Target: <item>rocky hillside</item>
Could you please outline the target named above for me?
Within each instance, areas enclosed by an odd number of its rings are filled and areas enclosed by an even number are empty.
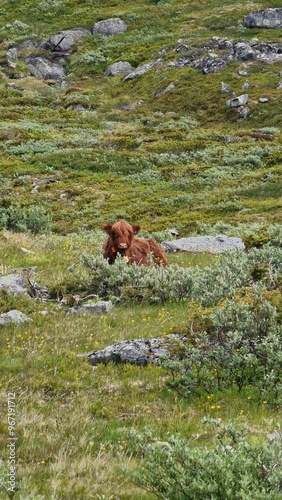
[[[152,500],[156,498],[278,498],[281,493],[281,320],[282,314],[281,291],[281,119],[282,79],[281,8],[277,1],[267,2],[151,0],[2,0],[0,4],[0,134],[1,156],[0,179],[0,323],[1,379],[0,498],[74,500]],[[122,218],[142,227],[142,236],[156,238],[167,252],[168,266],[131,266],[121,257],[112,266],[102,257],[103,224]],[[116,248],[109,244],[113,260]]]
[[[223,6],[214,1],[199,7],[197,2],[147,1],[141,4],[117,2],[111,3],[44,0],[37,2],[22,0],[18,2],[4,1],[1,10],[3,21],[0,33],[1,156],[2,156],[0,226],[17,230],[21,213],[28,217],[29,206],[41,210],[52,222],[52,229],[61,232],[100,227],[102,222],[123,217],[141,223],[151,230],[175,226],[183,235],[199,229],[199,223],[214,224],[220,220],[236,225],[256,221],[263,224],[279,222],[281,144],[282,48],[281,42],[282,10],[273,2],[269,5],[226,2]]]

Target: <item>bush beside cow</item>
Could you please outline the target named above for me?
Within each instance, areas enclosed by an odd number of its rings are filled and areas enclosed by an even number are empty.
[[[140,231],[141,227],[140,225],[130,225],[126,220],[121,220],[113,224],[104,224],[103,229],[109,235],[103,246],[104,250],[104,258],[108,260],[110,264],[113,264],[118,254],[127,259],[129,263],[134,263],[146,266],[150,265],[152,257],[154,263],[166,266],[168,264],[167,259],[163,250],[156,242],[154,239],[136,238],[135,235]]]

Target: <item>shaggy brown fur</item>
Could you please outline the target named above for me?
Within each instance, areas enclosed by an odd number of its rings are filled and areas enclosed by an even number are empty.
[[[166,265],[168,264],[165,254],[161,247],[153,239],[135,238],[135,235],[140,231],[141,227],[140,225],[131,225],[123,219],[113,224],[104,224],[103,230],[108,233],[108,237],[103,246],[104,250],[104,258],[108,260],[110,264],[113,264],[118,254],[128,259],[129,263],[135,262],[136,264],[148,266],[150,263],[149,258],[151,253],[153,258],[154,263]]]

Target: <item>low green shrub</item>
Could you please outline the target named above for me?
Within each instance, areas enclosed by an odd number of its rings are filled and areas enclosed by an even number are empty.
[[[239,392],[249,386],[255,387],[263,400],[278,402],[282,399],[282,380],[281,376],[282,356],[282,328],[278,321],[277,310],[265,297],[260,288],[255,287],[244,299],[227,300],[209,316],[211,323],[209,331],[197,332],[190,331],[191,343],[186,349],[185,358],[178,361],[164,360],[163,365],[172,375],[170,386],[186,397],[199,390],[211,393],[224,390],[235,386]]]
[[[267,289],[275,289],[279,287],[282,265],[282,249],[265,245],[262,249],[255,249],[250,255],[237,251],[220,255],[215,264],[211,264],[203,269],[196,267],[184,268],[175,264],[169,266],[165,268],[161,266],[152,266],[146,267],[134,265],[129,266],[124,259],[118,258],[114,265],[110,265],[101,255],[95,256],[84,254],[82,258],[83,271],[80,277],[91,291],[102,296],[113,295],[123,300],[125,286],[127,291],[126,297],[136,297],[136,299],[154,302],[177,301],[194,299],[206,307],[213,307],[221,300],[225,298],[233,298],[238,288],[251,286],[255,283],[259,283]],[[80,271],[76,271],[74,266],[73,271],[79,276]],[[257,269],[263,269],[263,272],[256,272]],[[131,294],[127,293],[131,287]]]
[[[167,268],[153,266],[148,267],[133,265],[129,266],[125,260],[121,258],[117,258],[115,264],[111,266],[102,256],[94,257],[85,254],[82,261],[88,272],[87,280],[89,289],[92,293],[96,293],[102,296],[113,296],[118,297],[122,300],[135,299],[157,303],[172,300],[180,300],[191,296],[192,286],[192,269],[184,269],[179,266],[174,265]]]
[[[26,213],[22,208],[18,207],[11,207],[7,209],[8,220],[7,223],[7,228],[12,230],[16,232],[24,232],[27,230],[27,226]]]
[[[188,116],[181,116],[178,120],[172,119],[165,121],[156,126],[156,131],[161,132],[165,132],[170,130],[173,131],[183,131],[188,132],[195,129],[197,124],[196,125],[196,121],[192,118]]]
[[[263,442],[252,442],[248,440],[244,429],[231,423],[220,427],[215,434],[212,447],[195,447],[193,443],[193,436],[188,440],[168,434],[165,441],[160,441],[149,431],[141,435],[136,432],[131,433],[132,447],[130,451],[141,459],[140,463],[133,472],[123,468],[125,472],[135,484],[154,494],[156,498],[166,500],[202,499],[219,500],[262,500],[266,499],[273,500],[280,498],[282,493],[281,468],[282,464],[281,445],[281,434],[276,431]],[[204,422],[219,426],[221,422],[204,418]]]
[[[0,208],[0,229],[6,228],[7,227],[8,217],[9,219],[6,209],[2,208]]]
[[[50,214],[46,213],[44,207],[32,205],[27,211],[26,217],[26,221],[27,229],[33,233],[38,234],[49,234],[51,231],[51,218]]]
[[[278,134],[280,133],[280,129],[277,127],[264,127],[259,130],[261,133],[268,134]]]
[[[17,232],[27,232],[29,231],[35,234],[49,234],[51,231],[51,216],[47,213],[43,207],[39,206],[32,205],[26,210],[20,207],[0,208],[0,229],[8,229]]]

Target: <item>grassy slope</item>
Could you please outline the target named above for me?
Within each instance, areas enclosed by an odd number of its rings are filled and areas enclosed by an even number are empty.
[[[222,218],[236,224],[267,215],[268,220],[277,221],[279,217],[279,199],[278,168],[281,161],[281,136],[277,132],[271,141],[236,136],[238,132],[258,131],[263,127],[280,127],[281,117],[278,113],[281,91],[277,90],[279,65],[265,66],[248,63],[232,64],[220,72],[204,76],[196,69],[163,67],[152,70],[138,79],[123,84],[121,77],[107,78],[102,75],[109,64],[121,60],[127,60],[136,66],[160,56],[159,52],[165,47],[164,63],[176,59],[175,48],[180,37],[196,47],[214,36],[228,36],[234,39],[257,37],[261,40],[279,40],[278,30],[253,31],[242,28],[240,22],[248,11],[261,5],[252,4],[246,8],[241,3],[227,2],[223,6],[216,2],[204,3],[200,10],[197,3],[182,4],[177,2],[133,4],[118,3],[100,6],[99,2],[83,3],[77,7],[74,2],[5,2],[2,11],[4,23],[20,20],[28,26],[20,29],[6,27],[2,29],[2,61],[7,48],[24,39],[33,38],[40,39],[59,30],[80,26],[91,28],[95,21],[113,16],[121,16],[130,25],[127,32],[110,38],[88,37],[79,44],[67,63],[69,87],[64,90],[29,77],[14,81],[15,87],[8,87],[4,74],[12,71],[4,68],[0,86],[2,119],[0,132],[3,143],[2,164],[4,205],[11,203],[7,197],[17,188],[16,204],[41,203],[53,215],[54,229],[58,231],[97,227],[104,221],[124,217],[141,222],[148,229],[162,229],[172,224],[187,231],[196,228],[198,219],[210,223]],[[219,91],[223,80],[239,95],[244,78],[238,76],[238,69],[247,69],[250,73],[251,114],[248,121],[240,121],[236,112],[226,107],[227,97]],[[33,178],[50,176],[56,180],[55,184],[40,187],[38,195],[30,194]],[[164,89],[172,80],[176,86],[170,93],[154,97],[154,92]],[[81,113],[71,110],[68,106],[82,104],[87,111]],[[261,96],[269,97],[269,103],[260,106],[256,101]],[[250,154],[257,162],[250,164],[242,158]],[[260,190],[260,199],[252,193],[254,185]],[[193,125],[182,123],[188,117]],[[19,66],[15,71],[27,71]],[[69,198],[59,198],[66,193]]]
[[[181,2],[177,0],[158,4],[146,2],[19,1],[3,0],[0,10],[4,26],[18,19],[29,26],[21,29],[6,27],[1,30],[0,56],[2,61],[8,46],[31,37],[42,38],[59,30],[81,26],[89,28],[100,19],[119,16],[129,23],[129,32],[104,40],[98,37],[83,40],[68,62],[69,86],[66,90],[28,77],[14,81],[15,87],[7,87],[7,68],[3,66],[0,81],[1,189],[2,205],[17,204],[24,207],[38,202],[52,213],[54,228],[57,232],[98,228],[102,222],[123,216],[152,230],[175,226],[184,234],[196,229],[198,221],[212,223],[222,219],[235,225],[258,222],[266,226],[280,220],[279,192],[279,172],[281,160],[281,133],[276,132],[270,142],[236,134],[281,126],[281,91],[276,89],[280,67],[237,63],[225,68],[222,72],[205,76],[192,69],[157,69],[126,85],[121,78],[104,78],[103,72],[109,64],[122,59],[137,65],[151,60],[151,55],[168,46],[165,60],[175,59],[174,49],[180,37],[196,45],[215,36],[279,41],[280,32],[244,30],[238,22],[248,11],[266,7],[264,3],[217,2]],[[21,490],[17,498],[71,499],[94,498],[150,499],[150,495],[135,489],[120,472],[118,450],[126,447],[126,429],[150,426],[163,435],[167,430],[185,435],[197,434],[196,442],[202,444],[208,439],[200,419],[207,414],[220,416],[225,420],[232,418],[245,422],[254,436],[265,433],[280,418],[274,410],[243,395],[241,399],[229,394],[220,400],[185,401],[166,388],[164,373],[159,369],[128,366],[91,368],[76,355],[122,339],[139,337],[142,324],[142,335],[148,337],[183,328],[190,321],[191,309],[186,305],[120,307],[104,318],[67,317],[56,305],[15,300],[1,306],[1,311],[18,307],[32,316],[33,323],[22,327],[10,327],[1,333],[2,362],[1,399],[5,407],[8,392],[15,391],[17,407],[17,476]],[[95,241],[86,235],[36,239],[4,233],[0,246],[2,271],[17,267],[38,266],[37,281],[54,289],[73,283],[68,267],[79,260],[80,252],[93,247]],[[226,97],[219,92],[222,80],[240,94],[243,81],[237,71],[247,66],[250,73],[251,115],[243,122],[225,105]],[[33,179],[51,177],[57,182],[39,188],[38,195],[30,194]],[[153,97],[153,93],[167,86],[172,80],[176,85],[171,93]],[[7,423],[5,417],[1,426],[1,446],[6,447]],[[83,104],[87,110],[82,114],[67,109],[70,104]],[[262,107],[253,101],[266,94],[270,101]],[[191,257],[183,265],[202,263],[202,258]],[[30,248],[36,254],[22,254],[20,246]],[[145,102],[131,110],[127,106],[141,100]],[[87,64],[84,57],[90,53],[93,62]],[[266,6],[279,6],[277,2],[268,2]],[[48,318],[41,313],[48,309]]]

